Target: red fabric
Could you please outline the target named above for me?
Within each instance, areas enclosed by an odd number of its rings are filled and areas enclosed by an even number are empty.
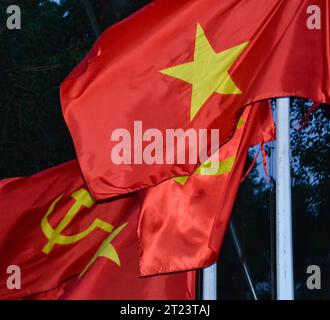
[[[147,277],[139,277],[138,254],[138,240],[136,232],[136,228],[138,212],[130,216],[129,223],[126,230],[125,237],[117,238],[113,241],[114,246],[120,249],[123,268],[119,267],[105,258],[98,258],[94,265],[82,277],[71,282],[62,294],[61,299],[69,300],[84,299],[109,299],[113,300],[124,299],[137,299],[170,300],[174,299],[183,300],[195,299],[195,271],[177,273]]]
[[[249,167],[243,175],[243,177],[241,179],[240,183],[243,183],[247,177],[248,177],[255,165],[257,161],[258,157],[260,153],[260,149],[253,159],[252,162]]]
[[[245,105],[259,100],[283,96],[303,96],[318,102],[330,102],[330,47],[329,24],[330,5],[328,0],[298,0],[294,1],[272,0],[263,1],[257,0],[238,1],[234,0],[156,0],[135,14],[105,31],[89,54],[61,85],[61,98],[64,117],[71,132],[81,167],[90,189],[96,198],[103,199],[154,185],[172,177],[191,174],[197,166],[193,165],[145,165],[114,165],[110,158],[110,153],[115,143],[110,140],[111,133],[118,128],[132,129],[134,120],[142,120],[144,129],[157,128],[163,132],[167,128],[219,128],[221,132],[221,143],[225,143],[234,132],[235,125]],[[190,121],[191,84],[159,73],[164,69],[193,61],[196,32],[198,22],[202,27],[214,51],[218,53],[247,41],[248,46],[229,70],[229,74],[242,93],[238,94],[224,94],[213,93],[193,120]],[[309,30],[305,24],[308,18],[307,9],[308,5],[319,5],[323,16],[321,30]]]
[[[235,155],[236,159],[232,168],[229,172],[216,176],[208,176],[195,173],[189,177],[183,186],[173,180],[167,181],[146,190],[141,212],[138,230],[141,250],[140,269],[142,275],[171,272],[204,267],[213,263],[217,260],[220,248],[225,234],[242,176],[249,147],[253,145],[269,141],[275,138],[275,129],[270,108],[267,101],[247,108],[243,115],[245,122],[236,132],[232,139],[220,149],[220,159],[225,160]]]
[[[41,222],[54,200],[61,195],[63,195],[48,218],[49,225],[55,230],[76,202],[71,193],[85,187],[77,161],[73,161],[26,178],[8,179],[0,184],[0,299],[58,299],[66,289],[66,282],[80,274],[91,260],[102,243],[111,234],[104,230],[97,228],[78,241],[67,244],[59,244],[57,240],[52,248],[47,254],[42,251],[49,240],[43,232],[41,226]],[[135,298],[144,299],[194,299],[194,272],[152,277],[147,279],[139,279],[138,274],[138,255],[136,227],[140,206],[139,197],[133,194],[123,198],[112,201],[95,204],[89,208],[81,207],[69,224],[62,230],[61,235],[72,236],[84,231],[97,219],[112,225],[115,229],[127,222],[129,224],[115,237],[112,243],[120,259],[120,267],[110,259],[99,256],[78,282],[79,290],[70,291],[70,298],[125,299]],[[9,265],[18,265],[21,270],[21,290],[8,290],[6,284],[8,276],[6,270]]]
[[[312,112],[313,113],[322,105],[319,103],[314,103],[309,109],[299,122],[300,127],[298,129],[299,132],[303,130],[303,129],[307,127],[310,121],[310,120],[307,119],[311,116]]]

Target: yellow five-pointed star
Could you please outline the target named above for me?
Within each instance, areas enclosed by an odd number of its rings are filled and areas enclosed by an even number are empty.
[[[229,49],[218,53],[214,51],[199,23],[197,27],[195,47],[194,57],[194,61],[159,71],[166,75],[177,78],[191,84],[192,86],[192,91],[190,115],[190,120],[192,120],[213,93],[226,94],[241,94],[240,90],[227,72],[247,46],[249,42],[245,42]]]

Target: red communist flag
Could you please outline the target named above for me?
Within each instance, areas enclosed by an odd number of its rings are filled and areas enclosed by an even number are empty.
[[[172,177],[190,174],[200,165],[193,162],[171,163],[164,156],[171,146],[165,139],[168,129],[220,129],[220,146],[231,137],[244,106],[259,100],[280,96],[300,96],[310,98],[317,102],[330,102],[330,45],[329,28],[330,12],[328,0],[298,0],[294,1],[272,0],[263,1],[255,0],[238,1],[234,0],[155,0],[137,13],[105,31],[98,40],[91,51],[61,85],[61,98],[64,117],[72,135],[80,165],[90,190],[97,199],[107,198],[157,184]],[[146,161],[144,155],[151,153],[153,139],[159,141],[163,139],[163,150],[158,150],[154,161]],[[176,154],[189,152],[189,146],[185,145]],[[151,134],[147,129],[156,129],[158,134]],[[209,143],[207,150],[212,151]]]
[[[126,235],[127,236],[113,240],[113,245],[121,250],[121,262],[124,268],[119,268],[114,264],[109,263],[108,259],[98,258],[85,273],[81,278],[72,281],[63,291],[61,298],[66,300],[87,299],[160,299],[186,299],[190,300],[195,298],[195,286],[196,282],[195,275],[195,271],[174,273],[165,275],[160,275],[149,277],[139,277],[140,272],[138,263],[138,240],[136,230],[138,215],[138,211],[127,221],[132,222],[127,226]]]
[[[212,172],[208,163],[202,164],[193,175],[185,177],[178,177],[146,190],[141,212],[139,226],[140,252],[141,250],[140,269],[142,275],[172,272],[179,270],[186,270],[204,267],[217,261],[218,256],[222,241],[225,234],[242,176],[249,147],[256,144],[260,144],[275,139],[275,129],[270,108],[267,101],[247,108],[239,122],[233,138],[220,149],[220,158],[211,161],[219,161],[218,172]]]
[[[65,291],[69,298],[110,299],[194,299],[194,271],[144,278],[139,278],[138,263],[138,244],[136,231],[137,221],[140,209],[139,197],[133,194],[110,202],[96,203],[87,190],[77,161],[73,161],[27,178],[8,179],[0,181],[0,299],[58,299]],[[10,266],[20,267],[20,277],[12,280],[7,272]],[[11,287],[14,280],[15,288]]]

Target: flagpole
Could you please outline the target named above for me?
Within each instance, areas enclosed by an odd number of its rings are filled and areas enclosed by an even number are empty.
[[[276,98],[277,139],[276,162],[276,267],[277,289],[277,300],[294,300],[293,258],[292,241],[292,222],[291,199],[291,180],[290,157],[290,98]]]
[[[235,250],[240,263],[241,263],[246,281],[249,288],[252,296],[254,300],[258,300],[251,274],[247,262],[243,253],[240,240],[237,233],[236,229],[232,220],[231,219],[229,226],[230,233],[232,238]]]
[[[203,300],[217,300],[217,263],[214,263],[214,264],[208,267],[203,269]]]

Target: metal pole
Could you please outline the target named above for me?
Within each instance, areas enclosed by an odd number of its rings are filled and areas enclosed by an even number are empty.
[[[217,263],[214,263],[214,264],[208,267],[203,269],[203,300],[217,300]]]
[[[254,300],[258,300],[255,290],[252,278],[250,273],[249,268],[242,251],[241,248],[241,244],[234,225],[232,221],[231,221],[229,226],[230,232],[236,252],[240,262],[242,265],[244,273],[245,279],[249,287],[249,288]]]
[[[292,238],[292,225],[291,202],[291,181],[290,158],[290,98],[276,98],[277,129],[276,172],[276,261],[277,295],[277,300],[294,300],[294,295],[293,261]]]

